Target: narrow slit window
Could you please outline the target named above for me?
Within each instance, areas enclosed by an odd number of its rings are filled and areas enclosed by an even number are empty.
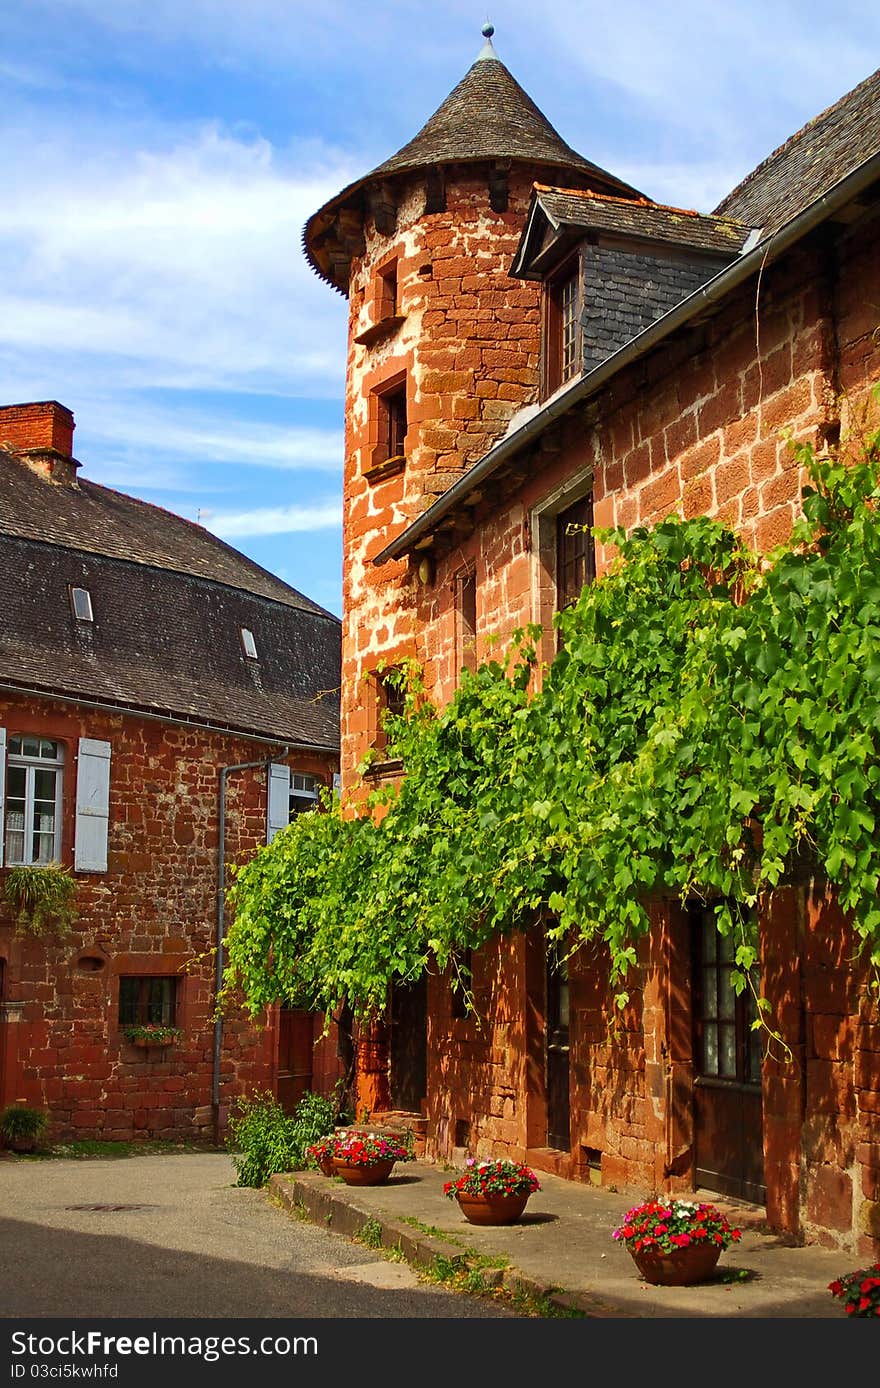
[[[87,622],[94,622],[93,609],[89,590],[75,586],[70,589],[73,614],[78,621]]]
[[[241,641],[245,656],[249,659],[257,660],[257,650],[254,636],[250,629],[241,627],[240,630]]]
[[[407,412],[406,385],[404,384],[394,390],[386,393],[380,397],[380,424],[382,435],[381,441],[388,459],[403,456],[407,429]]]

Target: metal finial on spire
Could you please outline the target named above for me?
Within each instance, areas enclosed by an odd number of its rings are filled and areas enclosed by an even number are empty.
[[[483,26],[481,32],[485,41],[476,61],[488,59],[497,59],[497,55],[492,44],[492,37],[495,31],[494,27],[488,20]]]

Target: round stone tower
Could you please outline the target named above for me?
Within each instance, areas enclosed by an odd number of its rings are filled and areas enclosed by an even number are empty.
[[[415,622],[419,564],[402,561],[373,566],[373,557],[502,437],[512,416],[539,395],[540,331],[539,287],[508,276],[535,181],[636,197],[636,191],[579,155],[561,138],[496,55],[487,24],[484,45],[475,63],[414,139],[378,167],[343,190],[310,218],[304,232],[305,253],[318,274],[350,299],[346,400],[343,555],[342,779],[344,792],[367,748],[381,745],[381,713],[393,696],[380,671],[411,655],[429,668],[436,653],[426,648],[425,623]]]

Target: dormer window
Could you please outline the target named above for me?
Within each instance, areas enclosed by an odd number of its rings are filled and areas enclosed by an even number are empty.
[[[83,622],[93,622],[94,618],[90,593],[87,589],[73,586],[70,590],[71,602],[73,613],[77,620]]]
[[[582,365],[581,298],[581,278],[579,257],[566,261],[561,271],[548,281],[545,304],[545,394],[549,395],[579,373]]]
[[[244,627],[240,627],[240,636],[243,650],[245,655],[248,659],[257,660],[257,650],[255,640],[252,632]]]

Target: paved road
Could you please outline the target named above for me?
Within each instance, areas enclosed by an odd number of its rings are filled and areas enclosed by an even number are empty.
[[[296,1219],[271,1203],[263,1191],[235,1187],[234,1167],[227,1156],[213,1153],[147,1156],[105,1160],[0,1161],[0,1305],[4,1317],[285,1318],[339,1317],[486,1318],[511,1314],[494,1304],[421,1284],[407,1265],[388,1262],[372,1251]]]

